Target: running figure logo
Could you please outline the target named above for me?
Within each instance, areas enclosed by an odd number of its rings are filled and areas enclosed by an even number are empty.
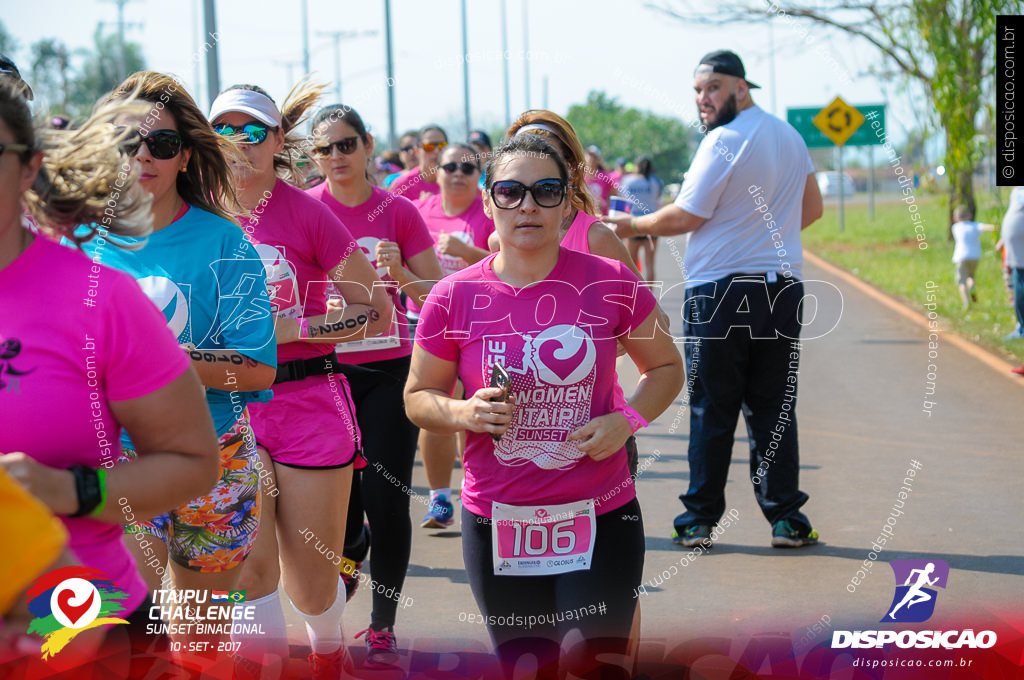
[[[931,617],[935,607],[937,591],[927,586],[946,587],[949,571],[948,563],[942,560],[933,559],[929,560],[897,560],[890,562],[897,584],[892,602],[887,613],[880,622],[923,622]]]

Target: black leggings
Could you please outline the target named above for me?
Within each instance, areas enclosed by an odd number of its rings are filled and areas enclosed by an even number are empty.
[[[403,586],[410,558],[412,535],[410,512],[410,497],[402,488],[410,488],[418,434],[418,429],[405,415],[403,391],[409,372],[410,356],[358,365],[346,365],[342,370],[348,380],[357,412],[357,419],[362,435],[363,453],[370,466],[356,473],[348,510],[345,556],[361,562],[367,552],[361,539],[364,512],[371,529],[371,576],[374,583],[371,624],[376,628],[395,625],[397,598]],[[393,597],[385,596],[387,592],[396,593]]]
[[[535,655],[542,676],[552,674],[558,668],[561,642],[567,638],[571,647],[563,657],[562,665],[584,677],[589,676],[597,653],[625,654],[635,609],[635,590],[641,582],[645,551],[645,536],[639,503],[635,498],[623,506],[597,516],[596,538],[590,570],[547,576],[519,576],[495,575],[493,570],[491,520],[462,509],[463,554],[468,577],[475,599],[484,617],[498,656],[508,672],[521,655]],[[549,620],[529,626],[530,616]],[[590,605],[597,607],[597,613],[590,614]]]

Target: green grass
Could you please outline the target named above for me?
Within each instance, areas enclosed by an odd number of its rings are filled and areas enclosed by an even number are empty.
[[[946,203],[937,197],[917,197],[928,248],[919,249],[907,204],[900,202],[876,203],[876,218],[871,222],[867,205],[846,205],[844,233],[838,232],[838,213],[836,207],[826,205],[824,216],[802,233],[803,244],[810,251],[846,269],[923,313],[928,282],[934,282],[941,328],[953,331],[1017,363],[1024,363],[1024,341],[1003,342],[1002,337],[1014,329],[1015,319],[1012,304],[1008,301],[1001,268],[1001,258],[993,251],[998,235],[998,218],[993,210],[980,211],[981,220],[997,223],[997,231],[982,235],[983,253],[976,277],[978,302],[965,311],[955,284],[955,270],[952,261],[953,242],[948,239],[948,221]]]

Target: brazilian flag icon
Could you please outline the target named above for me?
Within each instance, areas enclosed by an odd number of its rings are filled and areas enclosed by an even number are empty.
[[[229,598],[232,602],[241,603],[245,601],[247,591],[230,591]]]

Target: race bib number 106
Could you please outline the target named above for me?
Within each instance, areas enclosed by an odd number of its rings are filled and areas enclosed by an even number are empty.
[[[539,506],[513,506],[492,502],[492,543],[494,574],[499,575],[548,575],[590,569],[596,533],[596,519],[593,499],[567,504]]]

